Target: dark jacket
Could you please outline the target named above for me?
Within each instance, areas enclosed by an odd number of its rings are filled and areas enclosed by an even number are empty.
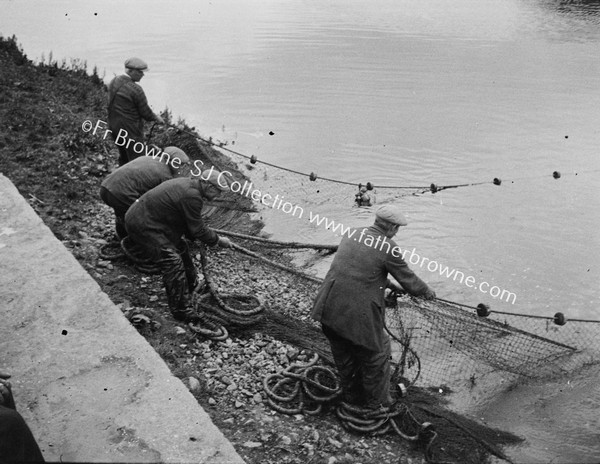
[[[145,193],[163,182],[173,178],[171,171],[168,165],[160,161],[149,156],[141,156],[118,168],[103,180],[101,186],[110,192],[112,200],[109,205],[116,210],[120,216],[124,216],[129,207],[139,198]]]
[[[113,131],[113,137],[117,136],[119,129],[124,128],[128,133],[130,138],[136,139],[141,139],[143,135],[143,120],[152,121],[156,119],[156,117],[149,105],[142,87],[131,79],[128,75],[119,75],[112,80],[108,86],[108,123],[109,129]]]
[[[344,236],[336,253],[335,257],[315,300],[312,314],[313,318],[331,329],[342,337],[370,350],[379,351],[383,349],[384,312],[384,292],[388,282],[388,272],[398,281],[406,291],[413,295],[421,295],[427,292],[428,286],[410,269],[401,256],[394,256],[390,251],[397,245],[393,240],[385,238],[383,231],[374,225],[368,228],[354,229]]]
[[[199,240],[210,246],[216,245],[219,239],[218,234],[206,226],[202,218],[203,198],[199,179],[185,177],[168,180],[146,193],[133,203],[125,215],[125,225],[128,233],[135,242],[141,243],[149,247],[175,247],[184,236],[191,240]]]

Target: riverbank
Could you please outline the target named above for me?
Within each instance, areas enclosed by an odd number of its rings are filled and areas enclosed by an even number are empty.
[[[297,361],[305,361],[309,355],[295,346],[261,332],[238,331],[225,341],[216,342],[198,338],[188,327],[173,320],[169,314],[160,276],[140,274],[128,261],[110,261],[99,257],[99,249],[111,240],[114,233],[112,211],[98,200],[98,189],[103,178],[116,167],[117,152],[112,142],[82,130],[83,121],[105,120],[105,87],[96,72],[88,74],[86,64],[75,61],[70,64],[48,63],[36,66],[27,60],[14,41],[3,39],[1,49],[0,112],[6,124],[0,131],[0,171],[9,177],[43,221],[164,360],[175,376],[181,379],[242,457],[249,463],[334,462],[424,463],[423,453],[392,435],[381,437],[356,436],[343,429],[332,410],[316,417],[278,414],[265,405],[262,381],[266,375],[282,370]],[[209,254],[211,275],[220,291],[242,291],[261,297],[267,307],[300,320],[306,319],[316,284],[303,281],[288,273],[257,264],[253,259],[228,250],[216,250]],[[218,152],[188,134],[172,128],[148,127],[147,139],[160,146],[177,145],[193,159],[203,159],[218,167],[236,171],[236,166]],[[259,215],[246,212],[254,206],[237,198],[235,208],[207,210],[207,220],[211,226],[251,234],[260,231]],[[465,463],[481,463],[489,456],[488,450],[460,441],[453,445],[451,457]],[[281,263],[289,261],[284,254],[252,245],[254,249]],[[495,438],[498,443],[515,441],[497,432]],[[171,121],[171,117],[166,110],[162,116]]]

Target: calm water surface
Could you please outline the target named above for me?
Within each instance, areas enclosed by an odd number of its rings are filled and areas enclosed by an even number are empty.
[[[504,179],[501,187],[486,185],[398,199],[412,223],[396,238],[403,248],[418,250],[419,254],[516,294],[514,305],[487,295],[424,269],[417,269],[438,291],[438,295],[468,304],[487,303],[497,310],[548,315],[560,310],[570,317],[598,319],[599,246],[600,129],[600,4],[531,0],[379,1],[374,4],[362,1],[185,1],[174,4],[160,1],[48,2],[1,0],[0,33],[17,35],[31,59],[80,57],[104,72],[106,81],[121,70],[124,57],[137,54],[149,62],[151,70],[141,82],[156,111],[167,107],[197,127],[200,133],[226,142],[237,151],[304,172],[355,182],[371,181],[376,185],[451,185]],[[280,212],[267,211],[268,229],[276,238],[337,243],[339,236]],[[352,206],[352,197],[329,213],[331,218],[351,227],[370,222],[370,215]],[[556,169],[564,175],[557,182],[550,176]],[[307,197],[304,209],[312,207]]]
[[[600,243],[600,2],[534,0],[326,1],[240,0],[171,2],[151,0],[87,2],[65,1],[0,0],[0,33],[16,35],[31,59],[80,57],[104,72],[106,81],[121,72],[124,59],[135,54],[147,60],[151,69],[141,82],[155,111],[168,107],[204,134],[228,143],[234,150],[300,171],[353,182],[371,181],[376,185],[450,185],[503,179],[501,187],[488,184],[417,196],[397,197],[396,201],[407,213],[411,224],[396,237],[401,246],[516,294],[516,304],[501,301],[422,268],[416,271],[437,290],[438,296],[468,304],[484,302],[499,310],[544,315],[561,311],[571,318],[599,319]],[[278,211],[265,212],[269,230],[277,239],[338,243],[339,236]],[[352,196],[329,212],[330,217],[350,227],[371,222],[370,212],[352,207]],[[551,177],[555,169],[563,174],[558,181]],[[310,196],[303,206],[311,208]]]

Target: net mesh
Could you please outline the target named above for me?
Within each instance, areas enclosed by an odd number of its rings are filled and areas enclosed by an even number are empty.
[[[361,187],[364,187],[364,193],[369,199],[371,204],[388,202],[407,195],[415,195],[424,191],[428,191],[428,187],[422,186],[391,187],[373,185],[368,179],[355,183],[334,180],[305,173],[290,170],[258,162],[254,163],[236,152],[227,155],[236,162],[238,168],[252,178],[252,187],[258,189],[263,196],[267,194],[271,196],[267,201],[268,205],[277,209],[287,208],[284,212],[288,213],[293,212],[293,208],[309,203],[313,211],[323,214],[339,212],[339,205],[355,204]],[[274,201],[275,196],[278,200]]]
[[[458,388],[473,396],[473,387],[483,379],[492,379],[488,383],[511,376],[533,378],[555,377],[575,370],[587,364],[600,362],[600,321],[569,320],[564,326],[555,324],[553,318],[493,312],[487,317],[479,317],[475,311],[442,301],[428,302],[406,296],[400,299],[398,307],[386,310],[386,324],[393,338],[393,362],[409,381],[414,380],[417,386],[432,388]],[[321,178],[253,160],[244,155],[228,150],[227,158],[251,180],[245,191],[248,198],[252,189],[257,189],[262,197],[268,193],[267,207],[281,209],[290,214],[294,207],[309,203],[315,212],[323,214],[334,213],[340,204],[354,203],[360,185]],[[429,191],[430,187],[418,186],[394,187],[375,187],[368,192],[373,202],[382,203],[409,195],[417,195]],[[306,281],[300,286],[306,294],[305,304],[295,307],[295,316],[305,324],[310,324],[310,303],[319,287],[318,283]],[[280,271],[272,269],[278,280],[285,280]],[[289,275],[290,280],[304,279]],[[261,201],[253,198],[255,204]]]
[[[600,334],[600,323],[589,321],[569,321],[561,326],[555,324],[553,318],[547,318],[519,315],[491,313],[488,317],[480,317],[473,311],[438,302],[432,303],[411,299],[401,302],[397,309],[387,309],[387,324],[390,332],[402,342],[395,347],[399,356],[407,345],[419,355],[421,369],[417,385],[429,387],[438,387],[442,385],[461,385],[466,381],[473,382],[491,373],[502,373],[533,378],[553,377],[570,372],[586,364],[600,361],[600,352],[597,346],[597,341]]]

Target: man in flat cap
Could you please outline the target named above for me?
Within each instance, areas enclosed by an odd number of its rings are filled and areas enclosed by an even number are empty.
[[[148,66],[143,60],[134,57],[125,60],[125,74],[114,77],[108,86],[108,127],[119,151],[119,167],[143,154],[143,127],[144,121],[155,121],[164,124],[162,117],[154,113],[149,106],[144,91],[138,83],[148,70]]]
[[[165,181],[170,179],[189,176],[191,164],[188,156],[184,151],[174,146],[164,148],[159,156],[154,157],[148,156],[141,156],[118,168],[105,178],[101,185],[100,196],[103,201],[115,211],[116,234],[122,240],[127,234],[124,223],[124,218],[127,211],[134,202],[145,193]]]
[[[125,224],[129,238],[135,246],[158,265],[162,274],[170,311],[176,319],[192,323],[195,319],[194,311],[190,306],[190,296],[198,284],[198,276],[189,251],[186,240],[199,240],[210,246],[232,247],[229,238],[218,236],[216,232],[205,225],[202,218],[202,210],[205,199],[210,201],[229,188],[227,182],[220,172],[211,169],[210,174],[205,176],[167,180],[143,195],[131,205],[125,216]]]
[[[312,317],[321,323],[324,335],[328,338],[335,363],[339,372],[345,401],[371,409],[391,406],[392,400],[390,393],[390,341],[384,331],[385,305],[384,300],[385,289],[404,290],[410,294],[428,299],[435,299],[435,292],[412,271],[403,259],[399,248],[392,239],[401,227],[408,224],[398,207],[386,204],[377,210],[374,224],[370,227],[353,229],[343,237],[334,259],[314,302]],[[401,286],[388,280],[388,274],[394,277]]]

